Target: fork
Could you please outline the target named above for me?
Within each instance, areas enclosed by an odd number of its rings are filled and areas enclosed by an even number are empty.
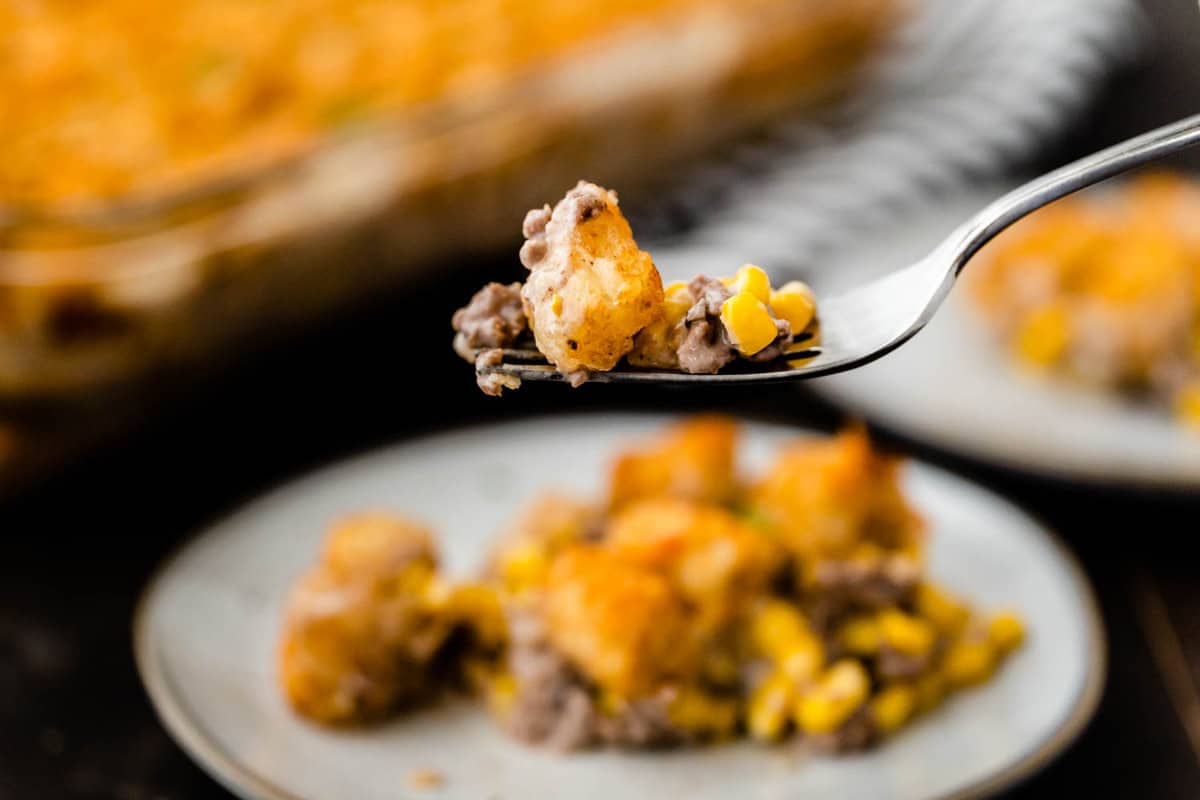
[[[874,361],[906,343],[929,322],[969,260],[992,238],[1022,217],[1062,197],[1200,142],[1200,113],[1140,135],[1063,166],[1010,191],[975,214],[922,259],[913,264],[819,303],[819,337],[799,337],[787,354],[776,361],[760,364],[743,362],[715,375],[623,367],[611,371],[591,373],[589,382],[697,384],[769,383],[813,378],[850,370]],[[481,375],[496,372],[527,380],[564,380],[536,350],[505,349],[499,364],[476,368]]]

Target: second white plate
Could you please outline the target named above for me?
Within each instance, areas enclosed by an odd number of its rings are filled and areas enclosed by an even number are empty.
[[[1200,488],[1200,435],[1177,424],[1166,411],[1098,390],[1023,371],[998,343],[992,340],[962,286],[957,286],[927,328],[894,353],[857,370],[812,382],[819,393],[850,410],[905,436],[948,450],[1025,471],[1086,482],[1182,489]],[[942,199],[832,257],[817,281],[818,295],[827,295],[886,271],[897,269],[923,256],[972,213],[1000,195],[1006,187],[997,185],[960,193]]]
[[[384,726],[356,732],[333,732],[305,723],[288,709],[274,680],[274,656],[282,605],[289,584],[312,560],[328,522],[356,508],[384,507],[421,517],[437,526],[446,563],[459,574],[474,570],[499,527],[534,493],[551,485],[594,495],[603,484],[607,462],[616,447],[664,424],[665,417],[593,415],[479,428],[402,444],[318,472],[266,495],[194,539],[167,564],[149,586],[135,620],[136,659],[150,697],[170,732],[206,770],[243,798],[394,798],[406,795],[406,777],[415,769],[434,769],[446,778],[437,798],[694,798],[894,798],[898,800],[979,797],[1010,785],[1043,765],[1071,741],[1094,712],[1104,675],[1104,636],[1087,582],[1066,552],[1034,521],[1000,498],[939,470],[915,463],[906,475],[906,489],[930,521],[932,574],[984,607],[1011,606],[1023,612],[1030,624],[1029,642],[1007,662],[991,684],[961,694],[872,753],[841,758],[799,758],[792,748],[739,744],[648,754],[596,752],[563,756],[531,749],[505,738],[479,708],[457,705],[408,716]],[[800,434],[787,428],[750,425],[743,463],[760,468],[780,442]]]

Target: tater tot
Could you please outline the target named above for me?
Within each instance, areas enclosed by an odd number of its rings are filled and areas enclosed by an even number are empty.
[[[539,351],[564,374],[583,379],[588,371],[610,371],[633,347],[633,336],[664,316],[664,297],[661,278],[649,254],[639,249],[629,226],[618,207],[617,194],[581,180],[550,212],[549,207],[529,212],[523,225],[526,238],[520,257],[531,272],[521,292],[525,309]]]
[[[615,509],[638,498],[668,496],[719,504],[729,502],[736,491],[735,456],[738,428],[732,420],[715,416],[701,416],[679,423],[645,445],[621,454],[614,462],[610,480],[610,505]]]

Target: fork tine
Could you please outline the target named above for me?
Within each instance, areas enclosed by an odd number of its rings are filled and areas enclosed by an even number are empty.
[[[715,383],[774,382],[791,380],[804,372],[812,360],[821,355],[822,351],[818,346],[786,354],[775,361],[765,363],[753,369],[712,374],[690,374],[685,372],[627,368],[592,373],[587,380],[593,383]],[[568,379],[547,363],[519,363],[507,359],[499,364],[476,367],[477,374],[482,375],[497,373],[532,381],[564,381]],[[526,353],[530,351],[515,351]]]

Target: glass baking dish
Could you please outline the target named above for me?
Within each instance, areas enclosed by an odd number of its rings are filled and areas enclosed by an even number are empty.
[[[697,0],[647,14],[630,11],[630,23],[581,41],[556,60],[400,110],[358,128],[329,135],[297,154],[156,197],[120,197],[96,207],[54,212],[0,207],[0,400],[53,401],[80,397],[100,388],[135,387],[139,380],[277,334],[449,258],[517,242],[524,210],[553,199],[581,176],[634,194],[706,149],[789,109],[823,106],[844,94],[899,20],[898,0]]]

